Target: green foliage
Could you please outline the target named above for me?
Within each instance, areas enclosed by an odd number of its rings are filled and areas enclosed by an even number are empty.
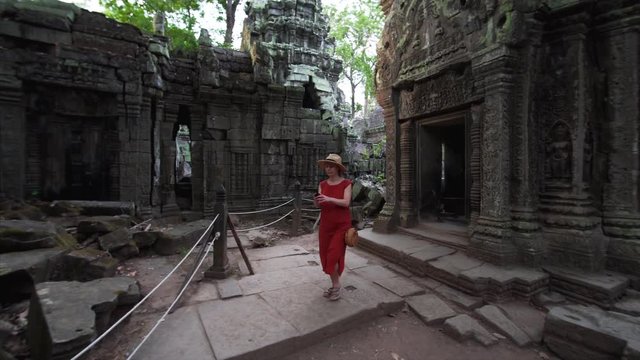
[[[381,158],[384,151],[386,147],[386,140],[383,140],[379,142],[372,145],[372,153],[374,158]]]
[[[105,8],[105,15],[118,21],[131,24],[139,28],[143,31],[149,33],[153,33],[153,18],[156,13],[164,13],[166,17],[165,35],[171,39],[172,49],[176,51],[192,51],[196,49],[198,45],[196,40],[195,31],[195,27],[197,23],[197,15],[203,16],[201,6],[203,2],[196,0],[100,0],[100,4]]]
[[[375,52],[375,46],[380,36],[384,23],[384,17],[377,0],[363,0],[352,2],[342,10],[329,6],[325,7],[325,14],[329,17],[331,29],[330,34],[336,41],[336,55],[343,60],[344,70],[342,76],[349,81],[352,91],[352,113],[356,113],[355,90],[359,85],[364,85],[365,96],[370,99],[375,93],[375,66],[377,58]]]

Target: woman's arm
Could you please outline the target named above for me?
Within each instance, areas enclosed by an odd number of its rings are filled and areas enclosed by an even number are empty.
[[[320,207],[319,203],[318,198],[317,196],[314,196],[313,202],[314,200],[314,205],[319,208]],[[321,188],[319,184],[318,189],[318,194],[321,194]]]
[[[338,206],[343,207],[349,207],[351,199],[352,191],[352,185],[349,185],[345,188],[342,199],[334,198],[323,195],[318,195],[316,202],[321,204],[327,202],[332,203]]]

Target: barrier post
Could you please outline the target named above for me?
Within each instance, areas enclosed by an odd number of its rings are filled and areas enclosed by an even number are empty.
[[[216,201],[214,207],[214,213],[219,214],[219,218],[215,223],[213,233],[220,233],[219,238],[214,242],[213,259],[213,264],[211,268],[205,272],[205,278],[224,279],[230,275],[230,268],[227,253],[227,220],[228,212],[226,200],[226,192],[223,185],[221,183],[216,191]]]
[[[301,189],[301,184],[297,179],[294,184],[294,209],[292,225],[290,233],[292,237],[298,236],[301,223],[301,210],[302,206]]]

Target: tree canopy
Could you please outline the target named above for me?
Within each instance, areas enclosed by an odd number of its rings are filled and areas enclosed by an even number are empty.
[[[362,0],[352,2],[342,10],[331,6],[325,7],[325,14],[329,17],[331,29],[330,34],[336,41],[336,47],[335,54],[343,61],[344,69],[342,76],[349,82],[351,89],[351,106],[353,116],[357,108],[355,98],[357,86],[363,86],[366,110],[368,101],[375,95],[375,72],[376,56],[375,47],[381,34],[384,23],[384,17],[377,0]]]
[[[172,49],[180,51],[188,51],[197,49],[196,30],[199,20],[204,18],[204,5],[213,4],[216,10],[226,15],[214,17],[216,22],[226,22],[226,28],[223,46],[231,47],[233,27],[235,23],[235,12],[242,0],[111,0],[100,0],[100,4],[104,7],[106,15],[116,20],[132,24],[149,33],[153,32],[153,19],[156,14],[161,13],[166,17],[165,34],[171,39]]]

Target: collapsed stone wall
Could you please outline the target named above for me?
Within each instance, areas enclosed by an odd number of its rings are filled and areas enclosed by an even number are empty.
[[[640,271],[640,202],[637,195],[639,162],[637,149],[640,106],[637,101],[640,39],[638,30],[640,5],[633,1],[551,1],[469,0],[449,1],[381,0],[386,22],[378,53],[378,98],[384,110],[387,139],[387,203],[376,226],[377,231],[390,231],[397,225],[412,227],[416,223],[422,194],[415,165],[428,153],[418,152],[419,127],[454,121],[464,124],[466,144],[470,149],[466,163],[468,183],[466,189],[471,253],[495,263],[558,264],[592,270],[607,267],[633,273]]]
[[[286,197],[291,184],[298,180],[306,187],[315,187],[320,175],[315,162],[329,152],[341,152],[343,133],[332,125],[341,101],[334,91],[337,75],[324,75],[315,68],[310,80],[264,81],[260,68],[264,70],[251,45],[246,53],[213,47],[205,31],[200,35],[198,52],[181,58],[170,55],[167,38],[159,34],[144,34],[138,29],[66,3],[51,1],[5,1],[0,6],[0,193],[6,197],[25,198],[133,201],[139,215],[171,216],[183,209],[211,216],[216,186],[222,182],[227,190],[231,207],[255,207],[258,202]],[[181,124],[190,128],[192,172],[187,200],[180,209],[176,200],[176,133]],[[316,2],[300,2],[300,6],[315,10]],[[332,58],[321,49],[314,52],[327,61]],[[292,62],[290,68],[309,66],[302,62]],[[309,103],[305,98],[311,95],[319,98]]]

